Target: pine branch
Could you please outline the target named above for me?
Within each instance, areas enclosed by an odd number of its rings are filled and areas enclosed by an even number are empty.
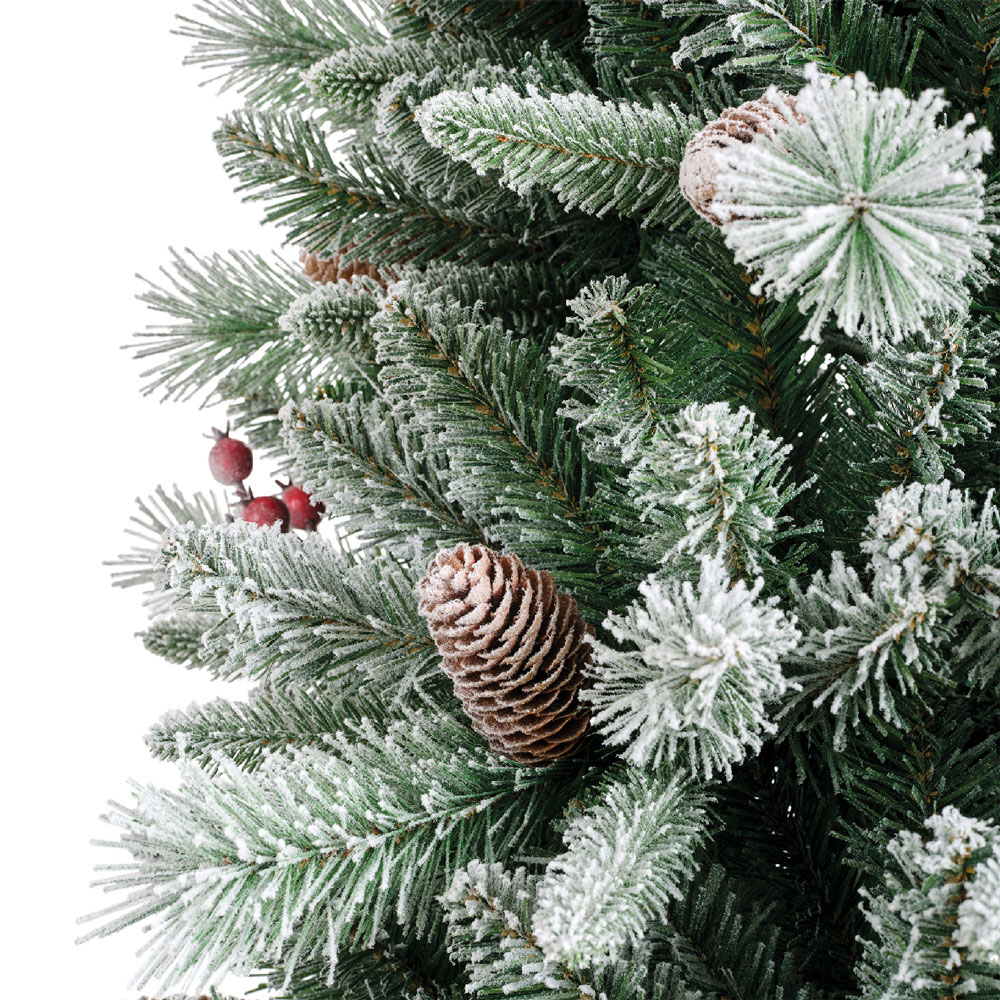
[[[479,523],[489,543],[512,546],[525,561],[551,572],[559,585],[566,585],[586,608],[604,607],[627,582],[610,574],[598,581],[597,560],[606,547],[586,508],[591,472],[569,423],[558,416],[563,390],[549,374],[538,348],[525,341],[516,342],[495,323],[482,325],[476,314],[442,303],[439,299],[399,285],[375,323],[381,382],[388,394],[412,406],[416,417],[448,457],[448,498],[460,504],[465,516]]]
[[[426,977],[405,952],[388,943],[379,942],[373,949],[362,951],[346,951],[338,958],[334,972],[322,961],[298,963],[290,977],[280,969],[269,975],[269,982],[278,1000],[461,1000],[461,992],[455,988],[440,985]]]
[[[725,370],[727,394],[751,409],[761,425],[793,446],[792,459],[800,473],[803,462],[795,461],[799,435],[815,417],[815,383],[827,357],[802,337],[807,321],[793,302],[779,303],[750,291],[753,278],[735,263],[716,230],[696,229],[684,234],[660,234],[642,267],[647,280],[656,285],[676,327],[686,326],[692,333],[714,343],[719,349],[716,357]]]
[[[477,859],[458,872],[443,899],[449,926],[449,952],[454,960],[464,963],[469,982],[467,991],[481,997],[505,996],[515,1000],[578,1000],[582,997],[601,997],[607,1000],[629,1000],[648,997],[652,1000],[695,1000],[685,989],[675,970],[665,966],[656,966],[648,980],[643,953],[593,969],[577,970],[546,960],[530,931],[536,887],[522,867],[509,875],[500,863],[485,864]]]
[[[840,75],[863,70],[880,86],[906,86],[914,59],[920,47],[921,36],[912,19],[896,16],[870,0],[774,0],[725,0],[719,3],[690,3],[683,0],[656,0],[668,19],[684,24],[691,13],[700,15],[703,25],[699,30],[685,33],[672,58],[676,67],[689,60],[710,64],[714,74],[746,75],[758,88],[769,84],[795,89],[800,86],[806,65],[814,64],[825,73]]]
[[[438,206],[411,188],[371,145],[354,153],[343,163],[336,162],[319,127],[299,117],[244,111],[224,121],[214,137],[228,171],[248,200],[274,201],[264,219],[289,226],[288,239],[316,252],[339,251],[347,258],[366,258],[388,266],[405,261],[420,263],[440,257],[466,262],[489,262],[500,259],[527,259],[552,250],[544,241],[535,245],[523,238],[523,224],[502,216],[477,216],[457,206]]]
[[[925,835],[905,830],[889,843],[890,865],[884,892],[876,894],[863,889],[864,910],[877,939],[865,941],[865,954],[860,966],[864,1000],[929,1000],[965,994],[1000,995],[1000,915],[996,907],[996,894],[1000,887],[1000,836],[993,825],[965,817],[952,807],[928,819]]]
[[[153,758],[170,761],[187,760],[200,764],[211,774],[218,774],[220,760],[229,760],[248,773],[258,769],[274,754],[293,756],[304,747],[322,748],[336,733],[344,730],[346,722],[360,722],[362,717],[380,720],[387,714],[386,709],[367,698],[337,694],[263,688],[253,691],[248,703],[232,702],[220,698],[200,706],[192,704],[186,711],[176,710],[166,713],[146,736],[146,743]]]
[[[595,641],[595,661],[589,670],[595,685],[581,696],[596,707],[592,722],[609,744],[624,747],[623,757],[638,766],[680,761],[694,775],[701,771],[706,779],[720,769],[731,779],[732,765],[761,750],[765,734],[776,732],[770,710],[791,687],[781,673],[780,659],[795,649],[799,636],[794,619],[782,614],[776,597],[758,601],[764,582],[759,577],[751,588],[741,580],[730,586],[729,573],[720,560],[703,557],[697,588],[688,582],[664,582],[652,577],[639,587],[641,599],[631,605],[624,616],[610,614],[603,624],[615,639],[614,646]]]
[[[233,672],[229,663],[227,646],[232,636],[232,629],[229,622],[222,621],[219,614],[182,612],[163,615],[153,620],[147,629],[138,633],[146,650],[170,662],[191,669],[205,669],[215,678],[229,679]]]
[[[618,959],[625,945],[639,949],[651,920],[665,920],[668,900],[684,896],[696,848],[705,835],[705,798],[676,777],[669,780],[632,768],[620,769],[604,783],[591,806],[572,820],[563,835],[567,849],[550,862],[538,889],[532,928],[534,940],[549,962],[566,964],[572,969],[603,966]]]
[[[160,546],[167,532],[175,526],[190,523],[197,526],[222,523],[226,502],[213,494],[194,493],[189,499],[175,486],[171,494],[160,485],[154,493],[145,499],[136,497],[138,513],[129,519],[137,528],[126,528],[126,533],[140,540],[129,552],[122,554],[108,565],[121,568],[112,573],[113,585],[124,588],[139,586],[147,587],[148,603],[152,615],[161,610],[164,602],[158,599],[158,593],[162,590],[164,581],[159,565]]]
[[[649,109],[640,105],[603,103],[590,95],[577,93],[522,97],[506,85],[487,92],[446,91],[423,102],[416,115],[428,142],[481,170],[499,170],[502,182],[522,194],[537,186],[552,190],[563,204],[600,217],[611,211],[640,219],[643,225],[673,225],[689,211],[677,188],[677,172],[687,139],[698,126],[676,111],[657,105]]]
[[[471,4],[464,0],[389,0],[387,7],[387,25],[397,37],[424,38],[438,34],[457,38],[485,36],[522,45],[544,41],[558,48],[574,49],[586,32],[586,6],[578,0],[481,0]]]
[[[961,480],[965,463],[957,449],[987,441],[994,426],[989,386],[995,371],[989,359],[997,353],[995,335],[982,324],[955,323],[907,337],[900,345],[883,345],[879,352],[861,360],[845,355],[839,359],[840,375],[827,382],[816,409],[829,415],[825,431],[813,446],[810,460],[830,496],[833,523],[843,524],[842,534],[865,513],[871,497],[889,487],[916,482],[935,483],[949,475]]]
[[[977,167],[993,143],[987,130],[966,132],[974,120],[968,116],[950,128],[938,128],[937,120],[947,104],[937,91],[927,91],[910,101],[898,90],[875,91],[862,72],[835,82],[808,65],[806,87],[795,96],[795,110],[773,89],[767,92],[786,120],[778,140],[763,140],[720,152],[718,182],[712,210],[722,219],[725,240],[739,262],[759,274],[751,290],[783,300],[795,293],[801,310],[812,314],[805,334],[818,342],[823,324],[830,315],[848,335],[860,337],[877,350],[882,339],[896,342],[923,327],[926,318],[966,313],[970,299],[968,283],[980,283],[990,246],[983,202],[986,177]]]
[[[780,444],[764,430],[756,430],[754,416],[745,408],[734,411],[723,402],[703,406],[693,404],[680,411],[652,439],[648,447],[643,450],[629,476],[645,520],[651,522],[650,540],[664,556],[672,550],[682,553],[708,553],[722,558],[734,576],[756,575],[776,558],[770,551],[778,539],[803,530],[785,528],[791,518],[779,513],[805,486],[786,485],[789,477],[785,463],[791,447]],[[683,531],[678,531],[678,519],[683,517]]]
[[[370,117],[374,103],[383,87],[401,77],[422,78],[434,71],[449,74],[479,60],[485,60],[502,65],[516,61],[518,53],[492,43],[488,37],[469,37],[446,41],[436,38],[425,41],[397,41],[391,44],[353,45],[330,55],[310,67],[304,75],[304,80],[317,101],[340,112],[348,121]]]
[[[724,394],[716,351],[711,344],[693,336],[678,336],[670,321],[670,307],[652,286],[630,286],[624,277],[591,282],[569,304],[573,328],[559,335],[552,349],[555,373],[577,393],[564,403],[560,413],[574,421],[587,442],[588,454],[595,461],[628,464],[652,435],[683,402],[696,397],[708,403]]]
[[[228,633],[222,639],[228,649],[226,672],[265,680],[271,685],[335,683],[343,694],[371,689],[391,693],[396,705],[429,699],[433,704],[443,683],[435,648],[413,598],[417,578],[384,556],[355,562],[340,554],[331,543],[315,535],[301,538],[239,522],[227,526],[199,528],[184,526],[173,529],[162,547],[161,564],[169,579],[169,592],[178,607],[218,611],[239,630],[238,638]]]
[[[300,73],[329,53],[349,46],[377,42],[382,37],[379,27],[379,5],[371,0],[359,0],[349,5],[333,0],[202,0],[196,8],[203,19],[179,16],[182,27],[176,33],[194,40],[191,53],[184,62],[220,72],[212,80],[221,80],[221,90],[233,88],[246,96],[247,102],[260,108],[300,103],[309,96]]]
[[[300,273],[279,259],[275,266],[256,254],[232,252],[227,256],[185,257],[174,252],[172,270],[163,269],[170,287],[153,286],[139,298],[150,307],[175,319],[136,336],[153,341],[136,349],[137,359],[167,357],[143,373],[146,394],[162,390],[165,398],[184,400],[213,383],[205,402],[270,393],[283,400],[298,397],[316,385],[337,379],[336,359],[328,355],[331,337],[318,337],[314,329],[299,329],[287,320],[309,312],[302,302],[326,304],[337,324],[340,341],[347,340],[345,334],[375,310],[375,286],[359,281],[342,289],[336,285],[317,289]]]
[[[127,898],[90,917],[108,921],[85,937],[104,936],[134,923],[152,920],[154,930],[137,983],[164,979],[184,986],[223,973],[279,962],[290,977],[298,962],[326,955],[335,965],[340,944],[371,948],[392,917],[419,931],[430,923],[434,899],[461,866],[488,849],[501,861],[524,844],[559,805],[558,785],[566,779],[557,769],[522,769],[487,754],[473,734],[438,717],[416,715],[382,733],[368,722],[359,723],[352,735],[338,734],[324,753],[305,747],[293,758],[274,756],[251,774],[220,758],[220,776],[212,780],[204,770],[187,765],[180,794],[136,785],[136,807],[115,806],[108,820],[123,829],[122,841],[102,844],[129,849],[133,859],[96,884],[129,892]]]
[[[412,187],[437,202],[450,205],[461,204],[487,218],[498,214],[517,215],[530,205],[530,216],[525,218],[525,226],[536,238],[557,237],[560,250],[571,240],[574,253],[564,254],[565,266],[578,270],[586,260],[593,258],[592,267],[606,259],[609,242],[620,241],[620,236],[611,225],[602,226],[596,233],[592,218],[578,212],[568,213],[547,190],[535,190],[525,197],[495,183],[494,179],[475,170],[470,164],[452,159],[440,149],[428,143],[414,114],[425,100],[446,90],[470,91],[507,85],[521,95],[571,91],[589,92],[588,84],[578,68],[543,46],[533,52],[520,52],[515,59],[509,55],[503,66],[482,58],[453,70],[434,69],[419,78],[411,74],[397,77],[382,87],[374,110],[376,141],[390,163]]]
[[[691,75],[681,71],[674,65],[672,57],[691,25],[691,17],[671,17],[652,0],[636,3],[629,0],[587,0],[590,28],[585,44],[594,61],[601,92],[612,99],[629,99],[638,94],[652,99],[654,94],[662,101],[667,99],[693,114],[700,110],[692,106]],[[720,107],[739,102],[733,101],[713,104]],[[711,9],[716,4],[703,4]]]
[[[1000,604],[1000,523],[990,495],[977,515],[970,495],[952,489],[947,481],[935,486],[914,485],[887,491],[878,501],[861,546],[869,557],[865,579],[845,563],[842,553],[834,553],[828,574],[817,573],[805,593],[792,584],[804,638],[790,660],[805,669],[794,678],[804,689],[799,705],[808,701],[815,709],[826,703],[836,720],[834,746],[843,749],[848,724],[856,728],[863,714],[897,725],[902,721],[900,695],[920,697],[944,683],[953,683],[954,665],[944,653],[964,618],[966,602],[973,599],[977,608],[969,614],[990,616],[990,631],[996,631]]]
[[[289,407],[283,414],[285,444],[310,493],[344,518],[344,531],[372,546],[387,545],[401,557],[422,566],[438,548],[466,540],[486,540],[482,530],[448,494],[448,463],[422,424],[401,408],[394,408],[379,399],[370,402],[354,399],[348,402],[313,402]]]
[[[422,269],[404,269],[404,278],[410,285],[429,292],[436,290],[441,298],[465,309],[477,308],[487,322],[497,318],[503,328],[547,344],[564,324],[566,303],[577,291],[586,274],[586,266],[580,262],[556,265],[546,262],[496,264],[488,266],[458,265],[444,261],[432,262]]]

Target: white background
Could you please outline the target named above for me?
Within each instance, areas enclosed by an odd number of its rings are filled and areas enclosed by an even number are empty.
[[[261,207],[239,202],[215,152],[211,136],[217,117],[242,102],[234,92],[218,96],[201,70],[180,66],[189,43],[170,34],[175,12],[192,12],[191,0],[56,0],[45,4],[14,0],[4,10],[2,152],[3,187],[3,347],[0,359],[4,468],[0,585],[3,589],[3,791],[2,914],[3,994],[8,997],[134,1000],[142,991],[127,989],[143,936],[138,929],[76,947],[76,918],[110,901],[87,885],[97,861],[125,861],[124,852],[92,847],[89,839],[116,834],[98,819],[109,797],[127,801],[126,777],[172,785],[173,766],[147,758],[142,734],[164,711],[224,693],[206,677],[147,655],[134,635],[146,621],[138,592],[113,590],[103,561],[122,551],[135,496],[177,481],[185,490],[212,489],[202,434],[225,417],[189,404],[163,403],[139,395],[140,367],[120,346],[154,317],[133,298],[140,288],[135,272],[153,277],[171,245],[206,253],[231,248],[267,251],[280,245],[280,233],[260,226]]]

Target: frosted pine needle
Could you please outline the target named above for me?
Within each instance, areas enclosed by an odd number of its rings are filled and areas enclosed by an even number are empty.
[[[594,687],[582,695],[597,707],[592,721],[613,745],[624,746],[622,757],[636,765],[658,764],[684,753],[692,771],[731,773],[731,765],[762,745],[762,734],[774,729],[767,716],[767,706],[783,695],[788,686],[778,660],[795,647],[799,635],[794,622],[776,607],[776,598],[758,601],[763,584],[760,579],[750,588],[742,580],[730,588],[728,571],[720,559],[703,556],[699,583],[664,583],[653,577],[640,586],[641,598],[622,616],[610,615],[605,624],[623,649],[595,643]]]
[[[962,310],[970,300],[964,281],[977,277],[989,245],[984,217],[984,176],[977,166],[993,145],[988,129],[970,131],[971,113],[948,129],[936,123],[947,104],[938,90],[927,90],[911,101],[899,89],[876,90],[861,72],[835,81],[810,65],[806,73],[808,84],[794,99],[804,122],[789,121],[774,141],[763,140],[719,153],[721,169],[712,210],[724,221],[725,240],[739,261],[760,274],[754,288],[781,300],[798,293],[801,311],[813,313],[804,335],[818,341],[823,323],[832,312],[843,331],[878,343],[884,337],[896,341],[920,328],[928,315]],[[783,96],[773,87],[766,96],[782,109]]]

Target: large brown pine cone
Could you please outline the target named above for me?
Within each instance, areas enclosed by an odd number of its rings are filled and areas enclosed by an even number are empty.
[[[427,618],[431,634],[443,659],[443,669],[453,680],[454,688],[473,724],[493,751],[523,764],[540,765],[575,753],[585,738],[590,712],[579,703],[578,694],[591,653],[588,638],[594,631],[580,618],[574,598],[558,593],[549,572],[528,570],[517,555],[497,553],[484,546],[462,544],[453,550],[438,552],[420,586],[420,612]]]
[[[773,140],[781,126],[787,123],[787,119],[775,104],[763,97],[723,111],[719,118],[705,126],[688,143],[679,169],[679,186],[682,194],[700,216],[720,227],[724,222],[710,208],[716,192],[716,180],[719,170],[717,155],[721,149],[752,143],[760,136]],[[795,109],[794,99],[787,95],[780,95],[800,123],[805,120]]]

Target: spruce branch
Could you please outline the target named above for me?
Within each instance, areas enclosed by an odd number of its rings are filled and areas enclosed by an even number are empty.
[[[863,70],[880,86],[906,86],[923,37],[912,19],[897,16],[870,0],[726,0],[716,3],[690,3],[683,0],[656,0],[668,21],[687,27],[691,13],[699,15],[698,29],[684,34],[672,57],[676,68],[689,61],[705,64],[715,74],[731,76],[751,74],[755,84],[797,88],[808,66],[815,65],[823,72],[837,76]]]
[[[427,142],[414,114],[424,100],[445,90],[469,91],[483,87],[489,89],[505,83],[520,94],[574,91],[590,91],[587,83],[579,68],[542,45],[537,51],[503,55],[504,65],[483,57],[452,69],[434,68],[422,76],[410,73],[395,77],[381,88],[374,109],[374,124],[377,144],[397,170],[428,197],[450,204],[457,202],[478,206],[481,212],[510,211],[530,203],[532,232],[573,235],[582,240],[593,240],[593,222],[581,213],[567,214],[548,191],[532,192],[531,199],[525,198],[479,174],[470,164],[450,158],[445,152]],[[566,258],[567,266],[579,267],[574,255]],[[602,227],[606,239],[613,235],[610,227]],[[577,253],[584,249],[577,243]]]
[[[700,338],[678,336],[669,320],[671,308],[652,286],[631,286],[623,276],[591,282],[569,303],[571,328],[558,335],[552,349],[555,370],[575,394],[562,405],[561,414],[573,420],[588,443],[588,454],[596,461],[630,464],[649,437],[683,402],[696,395],[708,400],[723,393],[714,346]]]
[[[121,841],[98,842],[130,851],[132,862],[101,867],[113,872],[96,884],[128,892],[128,897],[87,918],[107,920],[84,937],[104,936],[136,923],[150,920],[153,931],[136,983],[160,980],[184,986],[224,973],[279,962],[289,978],[299,962],[323,956],[335,966],[340,946],[372,947],[391,920],[421,932],[431,923],[434,899],[461,866],[487,850],[502,861],[529,839],[558,804],[558,769],[520,769],[485,753],[477,738],[459,725],[418,713],[383,732],[366,720],[334,737],[324,751],[304,747],[293,757],[273,756],[249,774],[221,757],[215,779],[194,765],[182,765],[183,785],[179,794],[137,785],[135,807],[115,805],[107,820],[123,830]]]
[[[680,898],[686,890],[695,850],[705,836],[705,797],[676,776],[668,780],[634,768],[622,768],[604,782],[592,805],[573,819],[562,835],[567,849],[550,862],[539,885],[532,925],[533,937],[547,960],[574,968],[600,967],[618,959],[625,945],[640,948],[651,920],[665,920],[668,900]]]
[[[777,731],[768,711],[792,687],[781,672],[780,659],[795,648],[799,637],[794,616],[788,617],[777,607],[778,599],[759,600],[764,581],[758,578],[751,588],[741,579],[731,586],[729,572],[721,561],[703,555],[699,583],[668,583],[652,577],[638,587],[641,597],[622,615],[609,615],[604,624],[616,641],[616,646],[595,642],[594,662],[589,670],[595,684],[581,696],[596,707],[592,722],[609,744],[623,747],[623,757],[634,764],[657,766],[680,758],[693,775],[701,771],[706,778],[721,770],[731,779],[733,765],[761,748],[765,734]]]
[[[672,550],[683,553],[707,552],[721,556],[734,576],[754,575],[774,559],[770,550],[776,540],[788,533],[783,529],[789,519],[779,513],[803,487],[789,486],[785,462],[791,449],[757,427],[753,414],[744,408],[734,411],[725,403],[686,406],[659,431],[641,452],[629,477],[645,519],[661,537],[657,543],[664,556]],[[683,531],[678,538],[677,516],[684,517]]]
[[[813,463],[825,480],[844,483],[850,495],[859,497],[851,506],[857,507],[880,489],[915,482],[936,483],[948,476],[962,479],[964,472],[958,449],[988,441],[994,425],[990,383],[995,373],[996,335],[984,323],[955,322],[934,327],[906,337],[900,344],[884,344],[877,353],[860,360],[845,354],[838,360],[841,372],[821,398],[822,410],[831,413],[827,433],[817,440]]]
[[[515,1000],[580,1000],[594,996],[614,1000],[695,1000],[686,990],[675,970],[658,965],[647,980],[645,954],[641,953],[591,969],[576,969],[546,958],[532,934],[531,924],[537,886],[523,867],[507,873],[501,864],[474,860],[458,871],[442,899],[448,923],[448,949],[453,960],[464,963],[468,981],[467,991],[481,997],[508,996]]]
[[[381,400],[352,399],[347,402],[316,401],[290,405],[282,413],[284,442],[310,493],[344,519],[343,530],[371,546],[386,545],[401,556],[421,565],[439,548],[465,540],[486,540],[482,529],[464,513],[460,505],[448,495],[448,460],[433,445],[433,437],[411,413]]]
[[[260,108],[301,103],[309,95],[300,73],[330,52],[357,44],[375,43],[383,37],[379,24],[379,5],[371,0],[353,0],[351,5],[333,0],[204,0],[195,7],[200,17],[178,16],[181,26],[176,33],[195,41],[185,63],[220,72],[211,80],[221,80],[221,90],[232,88],[245,95],[248,102]]]
[[[477,308],[487,322],[498,318],[503,328],[546,344],[563,325],[566,303],[579,289],[582,278],[579,268],[568,262],[564,266],[545,262],[524,262],[500,263],[488,266],[472,265],[457,265],[447,261],[434,261],[420,269],[403,267],[405,281],[428,291],[436,290],[441,298],[467,309]]]
[[[379,706],[370,699],[342,693],[274,689],[265,687],[254,690],[246,703],[217,699],[208,703],[166,713],[146,736],[146,744],[153,758],[172,761],[187,760],[200,764],[211,774],[218,773],[220,760],[230,760],[245,771],[257,770],[274,754],[293,756],[300,748],[313,746],[321,749],[334,735],[345,728],[345,721],[359,722],[362,717],[380,719],[391,711]]]
[[[240,672],[233,669],[229,660],[227,647],[232,631],[231,625],[217,613],[172,612],[157,616],[139,636],[146,650],[172,663],[184,666],[189,669],[205,669],[215,678],[228,679]]]
[[[987,635],[1000,633],[997,582],[1000,577],[999,526],[990,494],[977,517],[972,498],[944,483],[933,485],[916,484],[887,491],[877,502],[861,547],[869,556],[865,579],[845,562],[842,553],[834,553],[828,574],[817,573],[804,593],[793,583],[792,588],[804,638],[791,660],[804,669],[795,678],[815,708],[826,703],[836,719],[834,745],[843,748],[848,723],[856,727],[863,713],[896,725],[902,720],[899,695],[918,695],[925,685],[948,680],[958,672],[943,652],[965,616],[988,616]],[[983,681],[992,676],[988,669],[974,680]]]
[[[386,309],[374,320],[382,384],[389,395],[407,404],[448,457],[448,497],[482,528],[488,543],[510,546],[527,562],[550,571],[561,587],[564,580],[582,605],[604,607],[624,580],[610,576],[598,582],[595,565],[605,545],[586,508],[590,469],[570,424],[558,415],[564,391],[550,374],[538,346],[514,339],[494,322],[485,325],[474,311],[463,310],[402,284],[391,290]]]
[[[891,861],[884,892],[876,893],[862,887],[863,908],[877,939],[865,941],[865,954],[859,967],[866,1000],[936,1000],[943,995],[991,995],[1000,990],[1000,913],[995,905],[1000,884],[1000,837],[994,825],[965,816],[949,805],[927,820],[925,835],[902,830],[888,845]]]
[[[373,948],[360,951],[342,950],[333,970],[322,960],[298,963],[288,977],[280,967],[269,974],[267,982],[281,1000],[462,1000],[460,989],[444,985],[424,974],[420,963],[413,962],[407,948],[398,946],[391,940],[380,940]]]
[[[177,525],[190,524],[198,526],[223,523],[226,506],[225,501],[216,495],[196,493],[187,498],[175,485],[171,494],[161,485],[147,498],[136,497],[138,512],[129,519],[136,527],[126,529],[126,533],[139,540],[130,551],[121,555],[108,565],[121,568],[112,573],[113,585],[124,588],[139,586],[147,587],[148,602],[152,615],[162,610],[164,602],[158,596],[165,582],[159,566],[160,547],[168,531]]]
[[[936,123],[946,104],[938,91],[926,91],[912,101],[897,90],[877,91],[862,73],[835,82],[809,65],[806,86],[796,95],[794,110],[776,89],[767,95],[787,119],[774,142],[766,139],[719,152],[720,170],[712,209],[723,221],[725,240],[739,262],[760,274],[753,288],[782,300],[796,293],[801,311],[812,313],[804,335],[818,341],[823,323],[832,313],[845,333],[869,340],[875,349],[884,338],[895,342],[920,329],[929,315],[964,314],[971,298],[965,281],[978,281],[990,247],[983,203],[985,180],[977,165],[993,145],[988,130],[967,131],[974,121],[969,115],[947,129]]]
[[[374,364],[374,349],[366,322],[381,307],[382,289],[374,280],[365,276],[356,276],[349,279],[322,284],[296,297],[277,320],[279,329],[294,336],[313,355],[322,358],[334,357],[345,360],[362,373]],[[330,372],[323,372],[326,380],[330,382]]]
[[[316,99],[326,106],[335,108],[349,120],[368,118],[383,86],[402,77],[421,79],[434,71],[445,75],[461,69],[478,60],[501,64],[516,61],[518,55],[492,43],[488,36],[458,40],[397,41],[392,44],[353,45],[330,55],[310,67],[304,75],[305,82]]]
[[[369,689],[390,692],[396,704],[425,700],[435,703],[442,681],[433,644],[412,598],[417,578],[385,556],[355,562],[339,553],[332,543],[313,534],[302,538],[238,522],[220,527],[175,527],[162,546],[161,563],[175,604],[194,610],[212,610],[231,620],[239,635],[226,634],[222,639],[228,648],[227,671],[265,680],[271,685],[333,683],[344,693]]]
[[[587,31],[586,6],[574,0],[478,0],[474,3],[461,0],[387,0],[387,25],[396,37],[426,38],[441,35],[455,39],[476,38],[484,35],[523,46],[527,43],[547,42],[551,45],[572,49]]]
[[[279,222],[289,228],[288,239],[316,252],[335,250],[349,258],[372,259],[379,264],[391,265],[405,261],[419,263],[442,256],[465,262],[491,262],[498,259],[526,259],[554,249],[544,242],[533,244],[523,236],[524,220],[465,211],[463,206],[439,205],[424,198],[370,145],[349,155],[343,163],[335,159],[319,126],[299,117],[246,110],[224,120],[214,139],[228,171],[247,200],[273,201],[265,216],[267,222]]]
[[[136,335],[149,342],[135,349],[137,359],[164,358],[143,373],[146,394],[161,391],[167,399],[185,400],[214,383],[207,395],[206,405],[221,398],[251,397],[265,392],[282,401],[303,395],[320,383],[336,381],[348,331],[354,332],[376,308],[377,286],[360,280],[344,288],[324,286],[317,290],[302,274],[279,259],[274,265],[258,255],[238,252],[202,258],[190,253],[187,258],[175,252],[170,270],[162,269],[169,282],[166,288],[152,284],[140,297],[148,306],[174,319]],[[317,331],[324,309],[329,315],[326,331]]]
[[[642,226],[674,224],[688,209],[677,188],[677,174],[684,147],[697,125],[674,109],[605,102],[584,93],[521,96],[509,86],[502,85],[492,90],[446,91],[423,102],[416,114],[428,142],[445,150],[450,156],[471,163],[478,171],[499,170],[501,182],[524,195],[536,186],[552,190],[563,204],[600,217],[611,211],[642,220]]]

